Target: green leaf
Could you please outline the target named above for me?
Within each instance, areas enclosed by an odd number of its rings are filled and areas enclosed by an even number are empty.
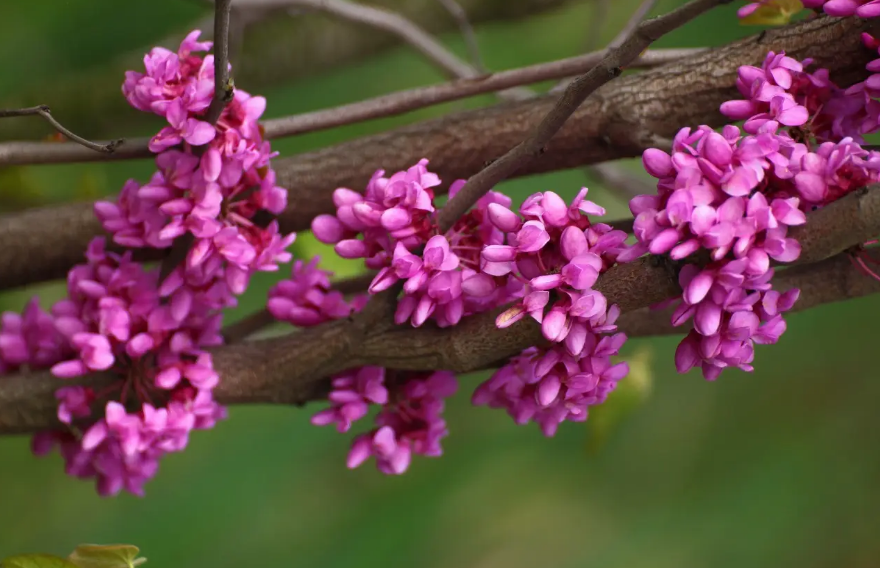
[[[138,558],[139,548],[132,545],[81,545],[67,558],[79,568],[133,568],[146,562],[146,558]]]
[[[648,347],[644,347],[625,359],[629,366],[630,372],[618,385],[603,404],[590,408],[588,421],[586,421],[587,430],[586,451],[591,454],[596,454],[603,448],[609,438],[648,398],[653,385],[653,374],[651,370],[652,350]]]
[[[25,554],[6,558],[0,561],[0,568],[77,568],[76,565],[65,559],[57,556],[46,554]]]
[[[788,24],[793,16],[804,9],[804,7],[800,0],[767,0],[760,5],[755,11],[740,20],[741,25],[755,25],[780,26]]]

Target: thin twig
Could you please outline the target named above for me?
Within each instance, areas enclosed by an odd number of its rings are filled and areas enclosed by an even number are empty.
[[[601,33],[606,23],[608,15],[610,0],[594,0],[593,4],[594,8],[590,20],[590,24],[587,35],[584,51],[590,52],[596,50],[600,44]]]
[[[657,0],[644,0],[630,17],[624,26],[612,40],[608,45],[608,49],[615,49],[621,46],[648,15],[655,5]]]
[[[214,29],[214,47],[213,51],[214,57],[215,89],[213,98],[206,115],[206,121],[213,124],[218,120],[223,110],[232,100],[234,96],[234,83],[230,75],[229,60],[229,42],[230,16],[232,0],[217,0],[215,4]]]
[[[211,124],[215,124],[228,104],[232,101],[234,94],[234,84],[230,75],[229,56],[229,42],[230,16],[232,0],[216,0],[214,8],[214,41],[213,48],[215,81],[213,98],[206,114],[205,120]],[[168,255],[161,261],[160,268],[159,282],[163,282],[185,259],[195,240],[194,234],[188,232],[174,240]],[[208,146],[202,146],[198,151],[204,151]]]
[[[384,9],[344,0],[238,0],[238,6],[261,9],[274,9],[287,7],[290,14],[297,16],[300,12],[294,8],[304,8],[323,12],[350,21],[386,31],[398,36],[422,54],[450,78],[474,78],[483,75],[484,71],[464,61],[416,24],[399,13]],[[523,89],[512,89],[497,94],[504,99],[519,100],[533,96],[531,91]]]
[[[597,89],[622,73],[621,68],[637,58],[644,49],[659,38],[708,10],[728,0],[694,0],[666,14],[640,23],[619,48],[609,51],[600,63],[574,81],[561,96],[553,108],[533,131],[529,137],[467,181],[456,196],[445,205],[438,215],[438,222],[441,232],[445,232],[481,197],[495,185],[542,152],[543,148],[584,100]]]
[[[400,37],[430,60],[451,78],[470,77],[479,76],[479,72],[466,62],[457,57],[431,35],[402,15],[384,9],[342,0],[249,0],[239,4],[251,6],[283,5],[309,8],[322,11],[347,20],[387,31]]]
[[[607,46],[608,50],[617,49],[626,40],[654,7],[657,0],[644,0],[636,10],[630,17],[623,27]],[[565,79],[553,87],[550,92],[555,93],[563,90],[571,83],[572,79]],[[588,49],[592,50],[595,47],[593,43],[594,39],[590,37],[590,43]],[[600,17],[604,19],[606,13],[602,13]],[[600,4],[605,0],[599,0]]]
[[[49,122],[53,127],[57,131],[72,141],[80,145],[92,150],[103,153],[113,153],[118,147],[124,143],[124,139],[119,139],[111,141],[107,143],[98,143],[90,141],[74,133],[65,127],[58,121],[53,116],[48,105],[37,105],[39,106],[17,109],[0,109],[0,118],[39,115]]]
[[[487,71],[483,61],[474,29],[470,22],[464,9],[456,0],[437,0],[452,16],[455,20],[468,50],[473,67],[480,72],[484,73]]]
[[[264,126],[268,138],[278,138],[348,125],[367,120],[392,116],[438,104],[490,92],[506,89],[513,86],[529,84],[585,72],[600,62],[607,52],[603,50],[579,56],[495,73],[475,79],[461,80],[403,91],[329,109],[265,121]],[[699,49],[664,49],[647,52],[635,62],[639,67],[650,68],[691,56],[705,50]]]
[[[354,103],[307,113],[267,120],[262,123],[268,140],[349,125],[373,119],[393,116],[443,103],[523,85],[575,75],[589,70],[607,54],[603,50],[570,58],[503,71],[477,78],[456,81],[401,91]],[[103,159],[136,159],[154,156],[148,149],[149,138],[130,139],[118,152],[106,157],[83,151],[73,144],[17,141],[0,143],[0,165],[22,165],[95,161]],[[629,67],[652,68],[704,52],[702,48],[648,50]]]

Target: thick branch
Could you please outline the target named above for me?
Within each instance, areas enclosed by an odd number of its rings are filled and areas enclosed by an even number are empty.
[[[804,311],[821,305],[880,293],[880,281],[866,275],[855,266],[849,253],[842,253],[817,263],[797,266],[779,271],[773,280],[773,289],[783,292],[796,287],[801,290],[799,298],[790,312]],[[641,337],[665,335],[679,335],[688,330],[688,326],[674,327],[671,323],[672,309],[652,310],[648,308],[642,308],[622,315],[618,322],[620,329],[626,332],[629,337]],[[880,251],[873,250],[869,252],[875,260],[880,261]]]
[[[546,151],[515,172],[515,176],[544,172],[637,156],[659,136],[670,138],[683,126],[724,124],[725,118],[716,110],[723,101],[739,97],[735,85],[737,67],[745,64],[760,65],[768,50],[783,51],[798,59],[813,57],[818,65],[832,69],[832,78],[845,86],[866,78],[865,66],[873,54],[861,45],[860,32],[876,32],[877,20],[818,18],[774,30],[646,72],[619,79],[590,96],[546,146]],[[431,158],[431,168],[448,181],[469,177],[482,169],[486,161],[499,156],[523,139],[555,103],[555,97],[544,97],[529,101],[502,104],[489,108],[454,114],[327,148],[275,161],[280,185],[290,188],[289,207],[279,218],[283,232],[307,229],[316,215],[335,211],[331,192],[338,187],[363,188],[377,167],[392,171],[405,169],[423,157]],[[21,217],[0,218],[0,290],[44,279],[63,276],[69,267],[80,261],[88,240],[102,232],[97,219],[85,220],[87,205],[77,204],[24,212]],[[30,234],[35,230],[48,233],[46,242]]]
[[[610,50],[600,63],[574,81],[565,91],[528,137],[469,179],[456,195],[443,207],[438,216],[438,223],[441,233],[445,232],[492,187],[508,177],[545,151],[544,147],[586,99],[600,87],[620,75],[623,67],[632,61],[653,42],[710,9],[722,3],[722,0],[694,0],[664,15],[639,24],[620,46]]]
[[[543,341],[538,323],[527,318],[504,330],[495,329],[495,312],[469,317],[453,328],[441,329],[428,325],[415,329],[405,326],[382,326],[364,337],[348,320],[341,320],[282,337],[221,347],[214,351],[214,362],[223,380],[214,393],[222,403],[276,403],[299,404],[325,396],[328,376],[348,368],[369,364],[415,370],[446,369],[462,373],[485,368]],[[59,381],[47,373],[0,377],[0,433],[17,433],[56,426],[54,391],[60,385],[82,384],[99,388],[117,379],[110,374],[97,374],[74,380]],[[800,237],[805,258],[820,258],[822,251],[843,250],[875,235],[880,227],[880,185],[854,193],[839,201],[833,215],[811,215]],[[626,315],[681,293],[673,264],[647,256],[635,262],[614,267],[601,277],[597,288]],[[781,286],[797,286],[803,288],[799,305],[807,307],[880,291],[880,284],[841,260],[785,269],[779,275]],[[640,334],[637,321],[628,316],[620,328],[634,336]],[[849,239],[831,246],[828,235]],[[838,230],[843,224],[854,224],[859,228],[846,232]],[[652,328],[641,328],[647,334]]]

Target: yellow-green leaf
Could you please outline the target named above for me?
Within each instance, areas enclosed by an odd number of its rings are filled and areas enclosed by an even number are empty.
[[[77,568],[76,565],[63,558],[57,556],[46,554],[24,554],[6,558],[0,561],[0,568]]]
[[[746,25],[755,25],[780,26],[788,24],[793,16],[805,8],[800,0],[767,0],[760,5],[755,11],[740,20],[741,24]]]
[[[603,404],[590,408],[588,420],[586,421],[587,431],[586,449],[588,453],[595,454],[603,447],[611,434],[636,410],[648,399],[653,383],[653,375],[651,369],[651,364],[653,352],[649,347],[643,347],[630,356],[626,358],[630,371],[628,375],[618,383],[617,387]]]
[[[132,545],[81,545],[67,558],[79,568],[133,568],[146,562],[146,558],[138,558],[139,548]]]

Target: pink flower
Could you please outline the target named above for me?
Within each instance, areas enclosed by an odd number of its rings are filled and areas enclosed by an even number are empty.
[[[213,140],[216,134],[213,126],[206,122],[193,118],[189,118],[180,100],[176,99],[168,105],[167,118],[170,126],[162,129],[150,142],[149,147],[150,151],[157,153],[161,152],[184,141],[193,146],[201,146]]]
[[[330,277],[332,273],[316,268],[320,257],[314,257],[308,265],[299,260],[294,263],[290,279],[280,281],[269,291],[268,310],[277,319],[302,327],[312,326],[349,315],[353,309],[345,300],[340,292],[331,290]]]
[[[376,418],[378,428],[355,439],[350,450],[347,462],[349,468],[356,468],[372,456],[376,458],[377,467],[382,473],[396,475],[404,473],[408,468],[413,454],[435,457],[442,455],[441,440],[449,433],[441,416],[444,409],[444,399],[454,394],[459,386],[451,373],[439,371],[425,375],[412,375],[403,385],[398,402],[388,404]]]

